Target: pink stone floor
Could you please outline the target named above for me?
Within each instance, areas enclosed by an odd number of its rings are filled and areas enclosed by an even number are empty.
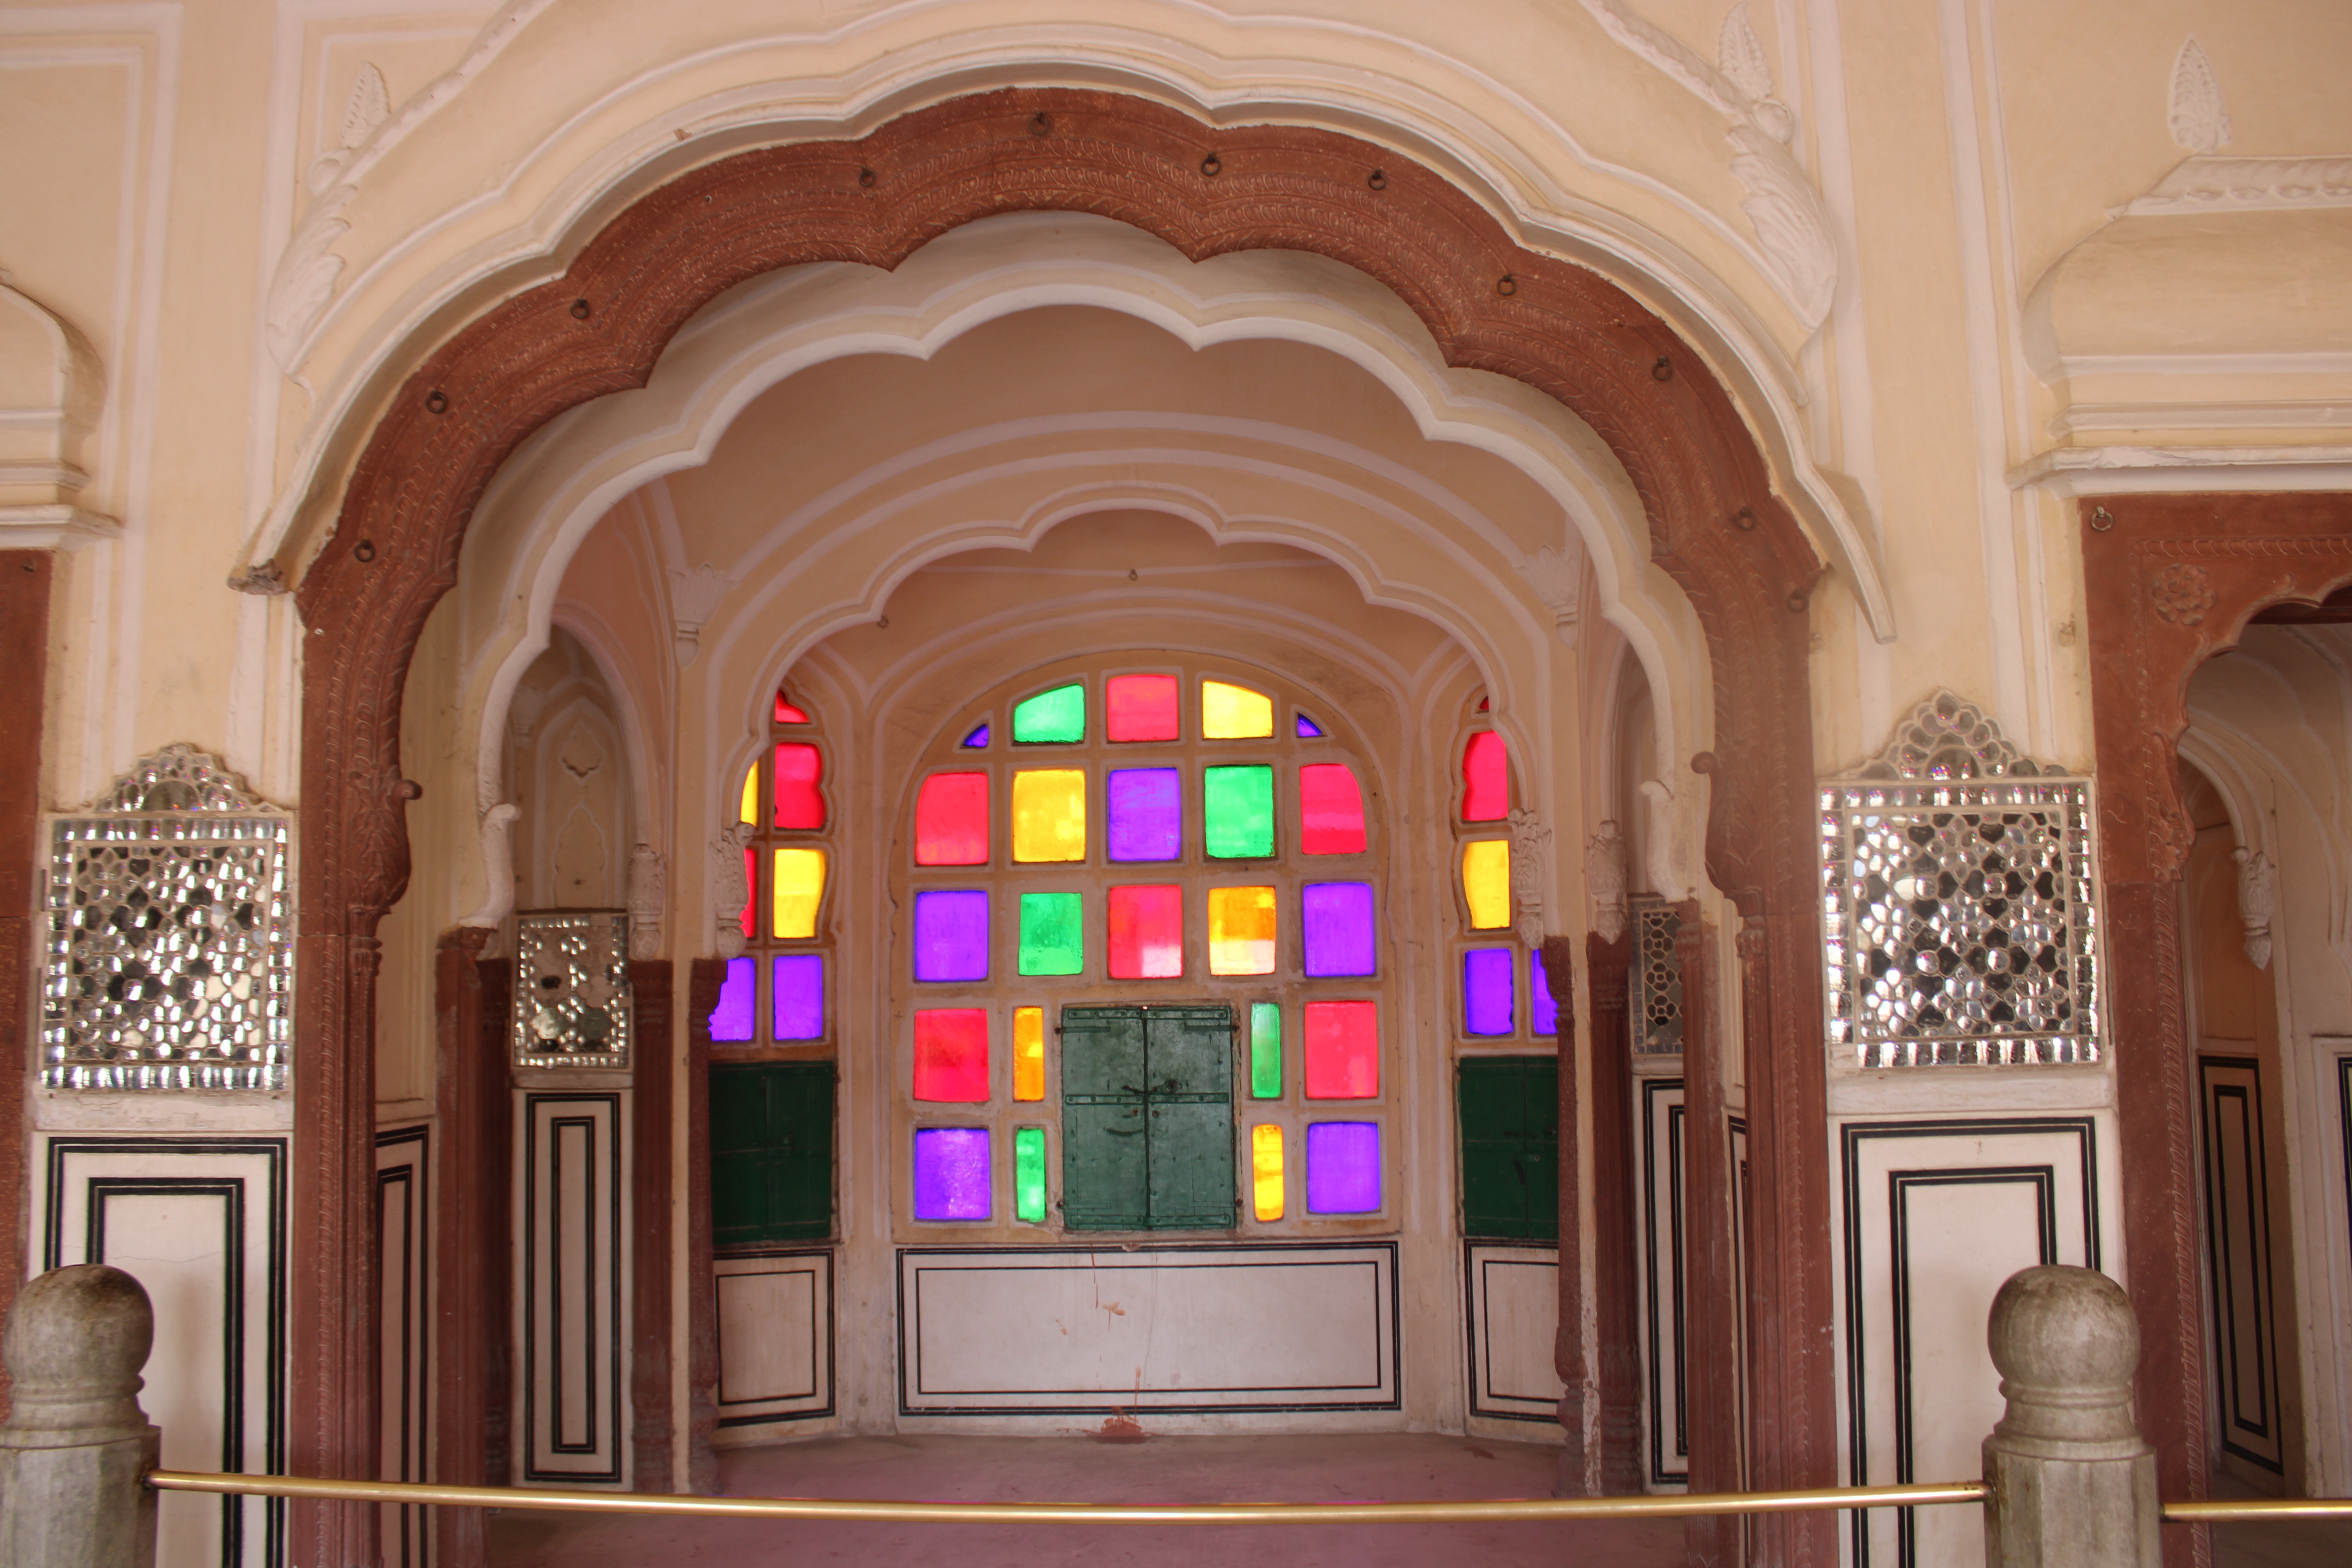
[[[1058,1568],[1065,1564],[1196,1567],[1209,1563],[1278,1563],[1283,1568],[1360,1568],[1465,1563],[1491,1568],[1586,1563],[1618,1568],[1666,1568],[1685,1561],[1680,1522],[1305,1527],[998,1526],[827,1524],[549,1514],[507,1510],[490,1521],[491,1561],[502,1568],[629,1568],[817,1563],[884,1563],[893,1568]],[[1314,1501],[1503,1498],[1549,1495],[1557,1448],[1475,1438],[1399,1435],[1266,1437],[1163,1437],[1113,1443],[1074,1437],[857,1437],[726,1452],[720,1458],[720,1490],[728,1495],[961,1500]]]

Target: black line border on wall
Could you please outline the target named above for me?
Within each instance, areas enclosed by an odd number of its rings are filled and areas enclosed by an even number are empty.
[[[1687,1469],[1678,1472],[1665,1469],[1664,1437],[1664,1339],[1661,1332],[1660,1256],[1657,1246],[1657,1207],[1655,1101],[1665,1093],[1683,1094],[1685,1079],[1677,1077],[1641,1079],[1643,1211],[1643,1247],[1645,1255],[1648,1408],[1650,1482],[1654,1486],[1687,1486]],[[1678,1262],[1672,1300],[1674,1340],[1678,1358],[1685,1337],[1685,1294],[1679,1263],[1684,1249],[1683,1131],[1686,1114],[1685,1105],[1680,1100],[1668,1109],[1668,1215],[1674,1250]],[[1688,1462],[1687,1381],[1677,1376],[1672,1411],[1675,1456]]]
[[[417,1148],[406,1161],[376,1170],[380,1225],[386,1187],[404,1185],[412,1258],[404,1257],[398,1380],[401,1432],[397,1455],[381,1456],[399,1471],[393,1479],[404,1481],[427,1479],[409,1473],[406,1460],[416,1433],[425,1433],[425,1451],[430,1460],[430,1375],[421,1376],[412,1349],[424,1344],[425,1361],[430,1363],[431,1267],[431,1123],[420,1122],[377,1131],[373,1142],[378,1153],[412,1142]],[[383,1542],[388,1565],[427,1564],[432,1536],[424,1507],[405,1504],[392,1510],[398,1521],[397,1538]],[[413,1313],[425,1319],[427,1332],[420,1335]]]
[[[526,1481],[618,1482],[624,1479],[623,1402],[625,1360],[622,1322],[623,1279],[618,1262],[624,1238],[622,1206],[623,1109],[621,1090],[523,1090],[521,1168],[523,1176],[522,1232],[520,1257],[522,1276],[521,1357],[523,1471]],[[609,1106],[611,1115],[608,1188],[614,1260],[607,1276],[609,1355],[607,1365],[612,1460],[604,1469],[541,1469],[536,1462],[538,1445],[536,1371],[539,1365],[536,1306],[540,1281],[535,1267],[541,1216],[537,1182],[541,1161],[538,1110],[542,1106]],[[560,1393],[560,1378],[551,1370],[551,1404]],[[561,1277],[554,1259],[555,1239],[550,1236],[551,1273]],[[594,1259],[592,1253],[586,1278],[595,1279]],[[584,1121],[593,1132],[594,1116],[562,1119]],[[560,1300],[551,1303],[551,1323],[560,1310]],[[555,1452],[555,1428],[551,1423],[550,1448]]]
[[[826,1373],[823,1407],[766,1414],[718,1417],[718,1427],[740,1427],[830,1418],[836,1414],[837,1383],[837,1284],[838,1260],[834,1247],[826,1247],[738,1250],[728,1252],[716,1261],[804,1258],[824,1258],[826,1261],[824,1308]],[[721,1384],[714,1386],[714,1402],[722,1408],[726,1402],[715,1397]],[[723,1377],[724,1340],[719,1344]],[[713,1334],[719,1333],[714,1312]],[[718,1277],[714,1264],[714,1289]]]
[[[2206,1260],[2215,1351],[2211,1363],[2221,1449],[2271,1473],[2284,1476],[2284,1453],[2269,1456],[2244,1447],[2231,1437],[2239,1430],[2278,1444],[2273,1401],[2283,1397],[2275,1333],[2274,1237],[2271,1235],[2266,1141],[2260,1059],[2248,1055],[2199,1054],[2197,1060],[2205,1227]],[[2226,1204],[2221,1203],[2217,1102],[2233,1097],[2244,1101],[2245,1145],[2250,1154],[2255,1234],[2246,1243],[2255,1253],[2254,1267],[2263,1307],[2252,1330],[2258,1342],[2255,1396],[2261,1418],[2246,1422],[2238,1408],[2243,1391],[2233,1375],[2231,1356],[2220,1352],[2237,1342],[2234,1300],[2222,1287],[2225,1258],[2232,1251]],[[2221,1083],[2213,1077],[2216,1071],[2247,1074],[2251,1084]]]
[[[1484,1407],[1479,1402],[1482,1397],[1526,1398],[1493,1394],[1490,1387],[1492,1335],[1478,1307],[1485,1297],[1482,1279],[1474,1280],[1474,1274],[1501,1259],[1477,1258],[1478,1251],[1534,1253],[1549,1259],[1556,1276],[1559,1264],[1559,1248],[1539,1243],[1466,1238],[1463,1239],[1465,1348],[1468,1357],[1467,1414],[1474,1417],[1557,1426],[1559,1419],[1556,1399],[1540,1402],[1546,1406],[1540,1413],[1518,1409],[1507,1410]],[[1484,1377],[1481,1373],[1479,1348],[1482,1342],[1488,1347]]]

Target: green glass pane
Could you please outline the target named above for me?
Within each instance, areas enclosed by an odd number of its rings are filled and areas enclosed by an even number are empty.
[[[1250,1012],[1251,1040],[1250,1048],[1250,1095],[1255,1099],[1279,1099],[1283,1091],[1281,1008],[1275,1003],[1252,1003]]]
[[[1013,710],[1013,739],[1015,744],[1071,743],[1082,742],[1086,735],[1086,689],[1082,683],[1074,683],[1044,691],[1016,704]]]
[[[1041,1128],[1023,1127],[1015,1131],[1014,1157],[1015,1213],[1018,1219],[1027,1223],[1042,1223],[1045,1217],[1046,1190],[1045,1133]]]
[[[1075,892],[1024,893],[1020,900],[1019,973],[1023,975],[1067,975],[1079,973],[1083,966],[1083,926],[1081,895]]]
[[[1207,856],[1220,858],[1263,858],[1274,855],[1274,807],[1273,770],[1268,764],[1213,766],[1204,770],[1204,838]]]

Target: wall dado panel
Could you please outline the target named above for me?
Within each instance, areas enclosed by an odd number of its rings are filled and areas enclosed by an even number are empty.
[[[835,1414],[834,1254],[828,1247],[733,1252],[717,1258],[713,1266],[719,1369],[717,1399],[719,1442],[767,1443],[784,1434],[762,1429],[779,1424],[825,1418]]]
[[[2029,1118],[1969,1118],[1845,1123],[1838,1129],[1842,1157],[1844,1393],[1849,1479],[1855,1485],[1974,1479],[1980,1473],[1980,1445],[2004,1410],[1984,1335],[1993,1297],[2011,1273],[2045,1263],[2100,1268],[2112,1215],[2103,1208],[2099,1160],[2113,1138],[2100,1113]],[[1981,1509],[1947,1505],[1931,1509],[1857,1510],[1849,1525],[1853,1568],[1895,1568],[1899,1563],[1961,1564],[1981,1561]]]
[[[629,1171],[625,1089],[521,1089],[516,1094],[517,1314],[519,1344],[516,1399],[521,1416],[520,1482],[625,1483],[628,1470],[624,1398],[627,1335],[625,1280],[632,1263],[624,1206]]]
[[[1642,1188],[1641,1325],[1644,1357],[1644,1460],[1648,1488],[1656,1491],[1684,1488],[1688,1476],[1688,1425],[1684,1350],[1684,1084],[1680,1077],[1644,1077],[1636,1079]]]
[[[428,1123],[379,1129],[376,1137],[382,1344],[381,1479],[401,1481],[428,1480],[430,1427],[426,1401],[431,1302],[427,1263],[431,1254],[428,1219],[431,1132]],[[429,1522],[425,1507],[385,1505],[380,1526],[385,1568],[425,1568]]]
[[[1148,1411],[1196,1414],[1400,1410],[1396,1243],[1318,1245],[902,1249],[898,1252],[899,1406],[902,1415],[1062,1415]]]
[[[285,1447],[287,1142],[284,1138],[47,1134],[37,1167],[38,1268],[105,1262],[138,1278],[154,1306],[155,1341],[141,1403],[162,1432],[162,1459],[167,1468],[204,1471],[282,1471]],[[171,1494],[163,1498],[158,1568],[273,1568],[283,1557],[283,1505],[276,1500]]]
[[[1465,1244],[1466,1312],[1470,1383],[1468,1412],[1472,1417],[1541,1424],[1526,1436],[1539,1440],[1564,1440],[1557,1406],[1564,1389],[1555,1365],[1555,1341],[1559,1314],[1558,1247],[1471,1241]]]

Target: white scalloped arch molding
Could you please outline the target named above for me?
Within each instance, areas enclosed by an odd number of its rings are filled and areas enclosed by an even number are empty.
[[[1895,636],[1872,524],[1813,452],[1803,411],[1810,394],[1794,355],[1811,333],[1739,209],[1743,188],[1717,160],[1671,180],[1601,155],[1527,96],[1425,40],[1355,23],[1294,16],[1231,16],[1201,0],[1095,0],[1066,20],[1044,20],[1016,0],[955,0],[952,28],[938,15],[950,0],[907,0],[836,26],[698,43],[680,26],[624,55],[574,13],[626,7],[526,0],[501,11],[461,65],[404,102],[343,161],[320,173],[278,261],[261,348],[316,395],[273,502],[248,541],[248,561],[306,550],[326,531],[350,468],[388,396],[427,348],[494,301],[551,278],[614,213],[685,170],[760,144],[857,136],[920,104],[1004,86],[1111,88],[1165,102],[1213,122],[1310,124],[1387,144],[1441,171],[1488,208],[1520,242],[1600,270],[1655,310],[1708,359],[1738,402],[1785,499],[1861,605],[1880,642]],[[496,125],[525,127],[516,146],[478,147],[449,107],[472,92],[499,98]],[[1692,120],[1664,142],[1721,141],[1720,117],[1695,100],[1644,112]],[[448,169],[495,171],[453,199]]]

